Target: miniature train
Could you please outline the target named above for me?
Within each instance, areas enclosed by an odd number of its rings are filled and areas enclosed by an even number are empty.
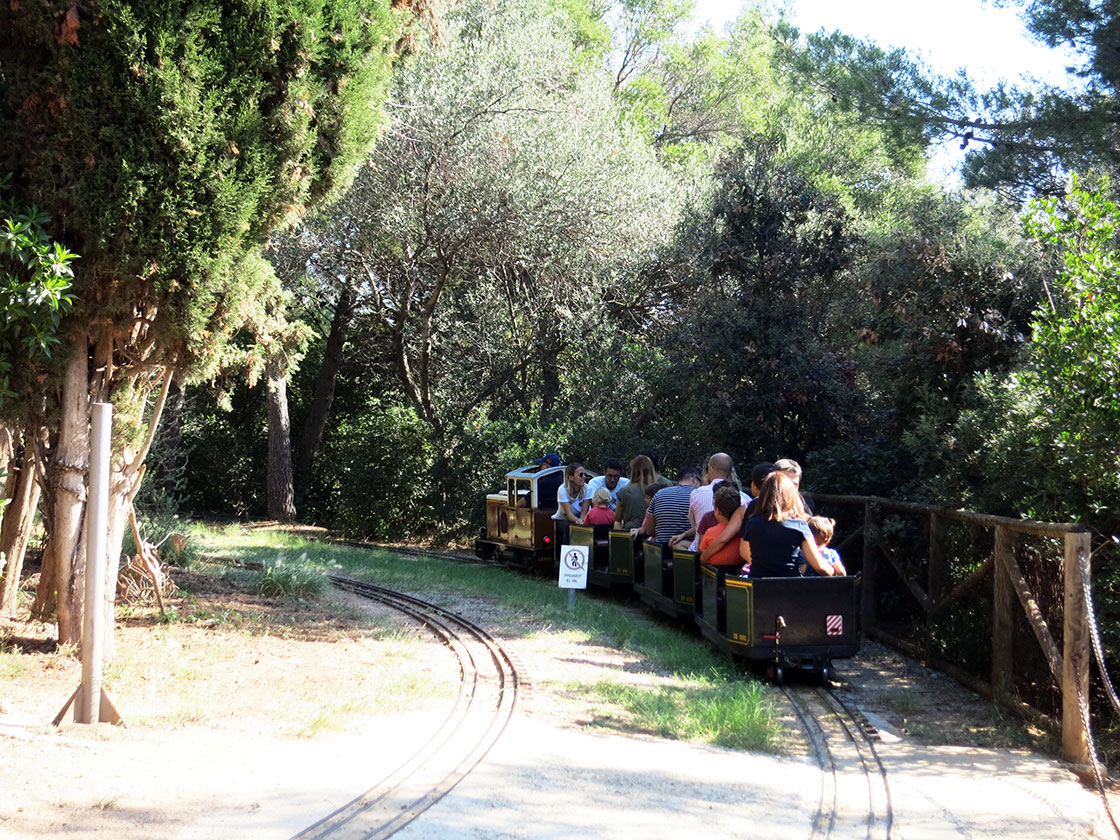
[[[731,656],[766,665],[769,675],[779,684],[792,672],[807,673],[828,680],[832,659],[851,657],[859,651],[860,580],[859,576],[772,578],[744,578],[701,562],[697,553],[630,537],[630,533],[605,526],[571,525],[569,542],[589,548],[588,586],[633,590],[643,603],[664,614],[693,622],[707,639]],[[506,492],[486,496],[486,531],[476,542],[476,553],[483,558],[501,559],[543,574],[557,574],[559,553],[554,526],[557,491],[564,477],[564,466],[530,466],[508,472]]]

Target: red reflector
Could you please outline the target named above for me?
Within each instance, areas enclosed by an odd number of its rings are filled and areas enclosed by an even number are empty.
[[[546,544],[551,542],[551,537],[546,536],[544,537],[544,541]]]

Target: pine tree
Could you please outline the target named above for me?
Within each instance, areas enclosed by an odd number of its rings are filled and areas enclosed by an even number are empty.
[[[249,324],[264,341],[278,311],[276,275],[259,259],[258,250],[270,232],[341,190],[377,134],[393,59],[408,13],[394,11],[387,0],[79,0],[66,4],[29,0],[0,6],[0,171],[15,171],[17,194],[55,218],[58,237],[81,256],[72,287],[73,308],[60,326],[70,350],[65,372],[47,380],[50,414],[42,419],[50,432],[44,502],[49,540],[46,562],[57,576],[59,639],[65,642],[79,639],[84,565],[81,531],[91,401],[111,401],[115,406],[110,558],[118,558],[125,514],[142,476],[142,465],[170,378],[205,378],[238,356],[230,339]],[[265,363],[253,341],[241,341],[240,361],[256,376]],[[113,593],[117,563],[110,561],[108,593]],[[38,607],[50,607],[42,592]]]

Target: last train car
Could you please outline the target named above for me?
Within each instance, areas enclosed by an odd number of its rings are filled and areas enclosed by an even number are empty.
[[[771,677],[780,684],[790,673],[799,672],[819,675],[822,680],[828,680],[831,660],[855,656],[860,646],[859,605],[861,579],[857,576],[766,578],[742,578],[710,565],[700,564],[700,595],[694,620],[704,636],[732,656],[766,664]]]
[[[486,498],[486,530],[476,541],[475,550],[480,557],[501,559],[547,574],[554,571],[554,528],[552,517],[557,509],[557,492],[564,478],[564,466],[534,465],[507,472],[505,491],[488,494]]]

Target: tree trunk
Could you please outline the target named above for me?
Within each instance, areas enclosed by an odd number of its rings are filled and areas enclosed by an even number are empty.
[[[290,434],[286,387],[286,375],[278,362],[270,362],[267,369],[267,383],[269,446],[267,477],[267,501],[269,518],[285,522],[295,519],[294,494],[291,459]]]
[[[18,485],[12,501],[5,510],[0,528],[0,550],[6,559],[2,583],[0,587],[0,615],[14,615],[17,608],[18,593],[25,553],[40,493],[40,489],[35,472],[35,459],[37,455],[33,436],[28,435],[22,465],[18,477]]]
[[[57,596],[58,640],[60,644],[79,643],[81,634],[85,562],[84,520],[89,454],[88,343],[83,334],[73,340],[73,355],[67,366],[63,385],[58,442],[47,466],[49,491],[52,495],[49,539],[43,562],[53,564],[55,592]],[[36,612],[43,615],[37,596]]]
[[[108,529],[106,541],[107,553],[107,561],[105,565],[104,596],[105,603],[104,608],[103,657],[105,662],[111,661],[115,655],[115,606],[120,563],[124,535],[127,524],[127,513],[131,506],[132,494],[111,489],[109,501],[108,520]]]
[[[343,351],[355,306],[355,294],[353,288],[348,285],[343,287],[333,315],[330,332],[325,345],[323,360],[319,370],[314,393],[298,444],[295,461],[295,474],[299,481],[302,490],[309,484],[317,451],[320,444],[333,400],[338,373],[343,357]]]

